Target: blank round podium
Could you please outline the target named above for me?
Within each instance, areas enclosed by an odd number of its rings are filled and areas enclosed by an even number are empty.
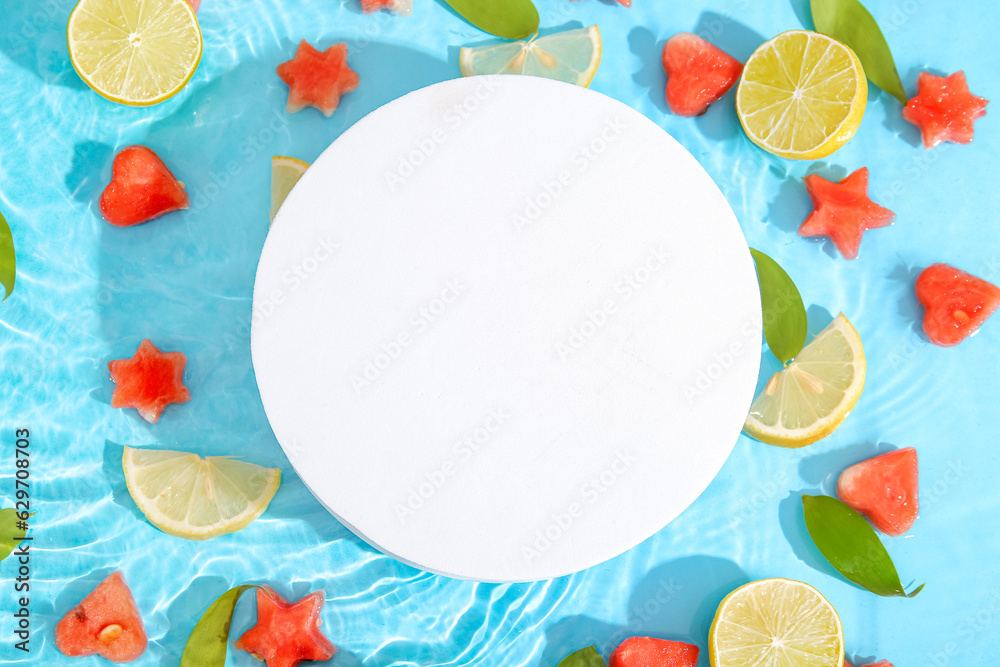
[[[258,267],[253,297],[252,358],[263,404],[275,435],[300,478],[333,515],[375,548],[424,570],[459,578],[496,582],[530,581],[570,574],[617,556],[664,528],[702,493],[730,455],[753,398],[761,352],[761,304],[753,262],[735,216],[717,187],[693,157],[655,123],[616,100],[580,87],[523,75],[461,78],[415,91],[369,114],[332,143],[297,183],[272,224]]]

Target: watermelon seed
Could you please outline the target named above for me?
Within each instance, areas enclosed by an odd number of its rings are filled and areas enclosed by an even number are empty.
[[[800,379],[805,389],[812,394],[823,394],[824,389],[821,381],[809,374],[804,372],[800,372]]]
[[[771,396],[775,394],[777,390],[779,382],[779,377],[780,373],[775,373],[769,380],[766,385],[764,391],[766,395]]]
[[[102,644],[107,645],[115,641],[122,635],[123,630],[121,626],[117,624],[110,624],[102,629],[98,635],[98,639]]]

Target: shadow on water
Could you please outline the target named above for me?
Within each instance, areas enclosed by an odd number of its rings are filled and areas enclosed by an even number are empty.
[[[809,30],[815,29],[812,19],[812,15],[810,7],[810,0],[790,0],[791,6],[800,23],[802,28]],[[788,29],[795,29],[793,26]]]
[[[582,615],[563,618],[546,631],[546,644],[539,667],[551,667],[572,652],[594,644],[606,659],[620,642],[631,636],[649,636],[698,644],[701,650],[699,666],[708,666],[707,638],[710,626],[719,603],[728,593],[749,581],[748,576],[731,561],[713,556],[689,556],[660,565],[646,575],[632,593],[625,615],[626,623],[619,625],[611,624]]]
[[[888,452],[898,448],[890,443],[879,442],[857,444],[803,458],[799,461],[798,471],[801,478],[806,482],[820,487],[823,493],[829,495],[836,495],[836,486],[837,480],[842,471],[851,465]]]
[[[914,287],[916,281],[924,267],[910,266],[904,263],[900,263],[889,273],[888,278],[892,281],[899,284],[900,296],[898,307],[898,314],[904,321],[910,323],[910,328],[925,342],[929,342],[923,327],[924,308],[917,299]]]
[[[664,114],[670,113],[665,96],[666,75],[662,65],[662,51],[666,40],[659,40],[653,32],[643,27],[635,27],[628,34],[628,42],[630,50],[643,67],[632,75],[633,81],[643,88],[648,89],[649,100]]]
[[[790,492],[788,496],[779,503],[779,522],[783,533],[796,557],[805,564],[819,572],[837,578],[841,577],[818,550],[809,534],[805,524],[802,499],[802,495],[821,495],[822,491],[817,488],[811,488]]]

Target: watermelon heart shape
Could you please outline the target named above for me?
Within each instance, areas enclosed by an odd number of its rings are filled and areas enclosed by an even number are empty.
[[[917,299],[925,308],[923,327],[928,338],[937,345],[947,347],[956,345],[974,333],[1000,306],[1000,288],[984,280],[944,263],[936,263],[924,270],[917,279],[915,286]]]
[[[144,146],[138,145],[125,148],[116,155],[112,169],[112,180],[101,195],[100,209],[105,220],[116,226],[132,226],[176,210],[189,208],[189,200],[182,183],[176,179],[160,158],[150,149]]]
[[[113,662],[130,662],[140,657],[147,647],[147,638],[137,606],[121,572],[117,571],[109,576],[60,620],[55,629],[55,640],[57,648],[64,654],[72,658],[97,654]]]
[[[837,485],[837,494],[843,502],[867,517],[877,529],[887,535],[898,536],[908,531],[917,518],[919,508],[918,495],[919,476],[917,451],[910,447],[884,454],[856,464],[848,468],[840,475]]]
[[[666,88],[666,100],[672,112],[682,116],[698,116],[706,112],[710,105],[723,96],[738,80],[744,67],[740,62],[699,36],[688,33],[679,33],[666,42],[662,56],[662,62],[668,77]]]

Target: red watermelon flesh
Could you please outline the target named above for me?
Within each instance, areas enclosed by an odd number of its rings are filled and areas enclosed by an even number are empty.
[[[265,661],[268,667],[297,667],[303,660],[322,661],[329,660],[337,650],[327,637],[320,631],[320,614],[325,598],[324,591],[317,591],[306,596],[294,603],[289,603],[268,587],[257,588],[257,624],[244,633],[235,643],[235,648],[246,651]]]
[[[893,667],[892,663],[886,660],[879,660],[878,662],[864,665],[860,667]],[[844,667],[854,667],[845,658],[844,663]]]
[[[117,154],[113,162],[112,179],[100,198],[100,209],[103,216],[110,224],[117,226],[132,226],[176,210],[189,208],[189,200],[182,183],[176,179],[160,158],[151,149],[137,144],[126,148]]]
[[[697,35],[686,33],[679,33],[667,41],[662,54],[663,66],[667,74],[666,95],[667,102],[672,112],[682,116],[697,116],[706,112],[710,105],[723,96],[738,80],[744,67],[740,62]]]
[[[141,656],[147,647],[147,638],[138,608],[121,572],[116,571],[108,577],[60,620],[55,629],[55,640],[57,648],[64,654],[71,657],[87,656],[97,654],[113,662],[130,662]]]
[[[412,7],[412,0],[361,0],[362,9],[366,13],[372,13],[384,9],[397,14],[407,16],[411,13]]]
[[[622,642],[611,655],[608,667],[695,667],[698,661],[699,651],[697,646],[677,641],[672,641],[648,637],[632,637]]]
[[[278,75],[289,87],[289,93],[286,109],[286,113],[295,113],[308,106],[313,106],[322,112],[327,117],[331,116],[338,106],[341,96],[356,89],[359,84],[359,77],[347,64],[348,48],[346,43],[338,43],[321,52],[306,41],[302,40],[297,49],[294,58],[277,66],[276,71]]]
[[[917,299],[925,308],[923,327],[928,338],[937,345],[947,347],[956,345],[974,333],[1000,306],[1000,288],[986,281],[944,263],[937,263],[924,270],[917,279],[915,286]]]
[[[195,12],[197,12],[199,8],[201,0],[188,0],[189,3],[192,7]]]
[[[144,339],[132,358],[109,361],[110,377],[116,385],[111,400],[112,408],[136,408],[145,421],[156,424],[166,405],[180,403],[190,400],[189,390],[183,385],[182,379],[187,357],[181,352],[162,353],[149,339]]]
[[[913,525],[918,513],[918,459],[916,450],[911,447],[890,452],[851,466],[840,475],[837,486],[837,493],[841,500],[868,518],[875,527],[885,534],[895,536],[902,535]]]
[[[974,138],[974,122],[986,114],[987,100],[972,94],[969,90],[964,72],[960,71],[946,77],[941,77],[922,71],[918,77],[918,94],[908,101],[902,112],[903,118],[919,127],[925,148],[930,149],[945,141],[963,144],[969,144]]]

